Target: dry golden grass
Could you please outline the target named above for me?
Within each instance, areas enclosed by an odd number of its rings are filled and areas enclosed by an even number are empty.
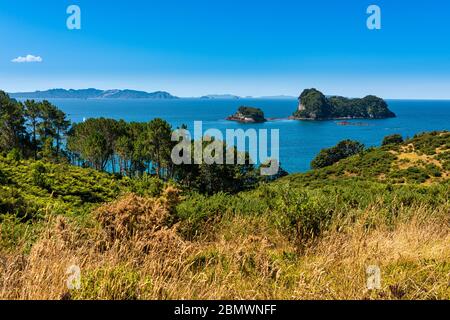
[[[81,228],[62,218],[49,220],[46,230],[28,254],[16,253],[0,253],[0,299],[392,299],[450,299],[450,232],[447,206],[432,212],[427,207],[401,208],[396,223],[388,225],[383,221],[377,221],[381,208],[376,206],[358,213],[358,219],[353,221],[337,218],[331,229],[301,252],[293,245],[293,241],[273,227],[265,217],[248,217],[236,216],[223,219],[204,240],[187,241],[178,235],[176,225],[169,226],[170,213],[178,198],[176,190],[170,189],[159,199],[146,199],[128,195],[114,203],[103,206],[95,214],[97,225],[89,229]],[[374,291],[366,289],[366,268],[370,265],[380,266],[382,273],[382,289]],[[81,268],[81,290],[67,290],[67,268],[75,264]],[[369,229],[369,224],[378,226]]]
[[[429,155],[421,153],[416,152],[413,144],[409,144],[401,147],[399,152],[391,150],[390,153],[396,156],[396,160],[392,164],[393,169],[399,169],[403,170],[411,168],[423,168],[427,165],[434,165],[441,170],[441,177],[432,177],[427,180],[423,185],[430,185],[434,183],[448,180],[450,177],[450,173],[448,170],[444,170],[444,166],[442,161],[437,159],[440,154],[449,150],[445,147],[440,147],[435,149],[435,155]]]

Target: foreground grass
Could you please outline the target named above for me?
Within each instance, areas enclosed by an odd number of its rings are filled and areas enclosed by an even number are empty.
[[[420,136],[402,145],[375,149],[341,162],[333,166],[301,175],[294,175],[237,195],[219,194],[210,197],[184,192],[169,186],[161,193],[162,184],[151,179],[135,182],[77,168],[41,163],[0,161],[1,208],[19,208],[14,212],[0,214],[0,299],[450,299],[450,269],[449,134],[434,133]],[[367,266],[378,266],[381,271],[381,289],[367,290]],[[68,268],[74,265],[81,269],[81,287],[77,290],[68,290]]]
[[[369,227],[381,209],[375,206],[364,210],[357,209],[350,213],[357,218],[351,222],[341,218],[332,221],[329,230],[300,250],[288,235],[273,227],[273,223],[265,216],[225,216],[210,227],[209,231],[196,240],[187,240],[179,236],[176,224],[169,227],[170,207],[165,199],[148,201],[134,196],[127,196],[116,203],[101,208],[97,226],[90,229],[82,229],[60,218],[48,222],[45,231],[26,256],[12,252],[1,254],[0,275],[0,298],[6,299],[247,299],[449,299],[450,261],[449,205],[431,209],[425,206],[403,208],[398,211],[396,221],[377,221],[376,227]],[[382,289],[368,292],[366,270],[369,265],[379,266],[382,273]],[[72,264],[81,268],[81,290],[67,290],[67,270]],[[154,227],[143,229],[132,222],[141,222]]]

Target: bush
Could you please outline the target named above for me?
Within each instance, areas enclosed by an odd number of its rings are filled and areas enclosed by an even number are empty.
[[[397,182],[419,183],[425,183],[430,177],[430,176],[426,169],[421,168],[417,167],[411,167],[403,170],[400,170],[394,171],[388,176],[392,179]]]
[[[403,137],[399,134],[394,134],[392,135],[386,136],[383,140],[382,145],[384,146],[391,145],[395,145],[400,144],[404,142]]]
[[[333,206],[327,206],[329,198],[323,194],[317,194],[289,188],[289,184],[280,189],[282,189],[273,200],[274,205],[271,209],[271,217],[278,228],[294,238],[295,243],[301,248],[311,240],[320,235],[327,226],[331,219],[333,212]]]
[[[21,218],[29,218],[28,215],[27,204],[25,200],[17,189],[9,187],[0,187],[0,217],[2,215],[11,214]]]
[[[129,179],[131,192],[135,193],[141,196],[148,196],[152,197],[159,196],[162,191],[164,186],[164,182],[160,179],[158,177],[152,176],[144,172],[144,176],[133,178],[134,179]]]
[[[348,140],[344,140],[339,143],[334,147],[327,149],[323,149],[311,163],[311,168],[316,169],[323,168],[331,165],[341,160],[360,153],[364,150],[364,145],[356,141]]]
[[[31,169],[33,181],[34,184],[39,187],[47,190],[51,192],[51,184],[46,174],[47,172],[45,165],[40,161],[38,161],[31,165]]]

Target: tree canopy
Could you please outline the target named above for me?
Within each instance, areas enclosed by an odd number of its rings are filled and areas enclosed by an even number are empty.
[[[252,107],[245,106],[241,106],[236,113],[232,116],[227,119],[230,120],[234,120],[246,122],[249,118],[252,122],[262,123],[260,122],[266,122],[265,116],[263,111],[261,109]]]
[[[361,99],[359,98],[351,99],[338,96],[333,96],[328,98],[322,93],[315,89],[305,89],[299,97],[303,110],[297,110],[294,114],[295,117],[300,118],[317,120],[339,118],[361,118],[374,119],[395,117],[395,114],[389,110],[387,103],[381,98],[371,95],[365,97]]]
[[[386,136],[383,140],[382,144],[383,146],[395,144],[400,144],[404,142],[404,141],[403,137],[399,134],[394,134],[392,135]]]
[[[10,98],[6,93],[0,91],[0,154],[7,155],[15,159],[26,158],[42,159],[58,162],[65,161],[81,167],[87,167],[132,178],[152,175],[163,180],[174,180],[181,185],[200,192],[210,194],[220,192],[235,193],[255,186],[258,182],[276,178],[285,174],[281,168],[280,174],[270,177],[260,177],[254,165],[250,163],[249,154],[245,153],[245,164],[197,164],[193,161],[189,164],[176,165],[172,162],[171,153],[177,142],[171,141],[173,130],[169,123],[159,118],[146,122],[127,122],[120,120],[102,118],[90,119],[80,123],[71,123],[66,119],[66,114],[48,101],[27,100],[23,103]],[[257,117],[264,117],[262,110],[244,107],[239,109],[246,114]],[[212,141],[202,141],[203,151],[211,148]],[[224,142],[221,147],[225,155],[228,148]],[[233,149],[236,159],[238,151]]]
[[[28,100],[23,103],[10,98],[5,92],[0,91],[0,153],[19,152],[22,157],[28,157],[32,154],[35,159],[42,158],[59,158],[63,152],[61,147],[65,135],[70,125],[64,112],[63,112],[46,100],[39,102],[32,100]]]
[[[335,146],[331,148],[321,150],[321,151],[311,163],[311,168],[316,169],[323,168],[331,165],[341,160],[360,153],[365,149],[364,145],[359,142],[350,140],[345,140],[340,142]]]

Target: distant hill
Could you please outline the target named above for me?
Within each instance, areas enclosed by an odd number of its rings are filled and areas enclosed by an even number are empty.
[[[241,97],[235,95],[227,94],[214,94],[210,95],[202,96],[201,99],[227,99],[234,100],[241,99]]]
[[[102,90],[92,88],[88,89],[82,89],[78,90],[70,89],[69,90],[63,89],[52,89],[44,91],[10,93],[11,98],[39,99],[62,99],[66,98],[75,99],[179,99],[167,92],[159,91],[150,93],[142,91],[130,90]]]
[[[275,96],[262,96],[257,98],[260,99],[267,99],[282,100],[287,99],[285,100],[297,99],[297,97],[285,95],[277,95]]]

